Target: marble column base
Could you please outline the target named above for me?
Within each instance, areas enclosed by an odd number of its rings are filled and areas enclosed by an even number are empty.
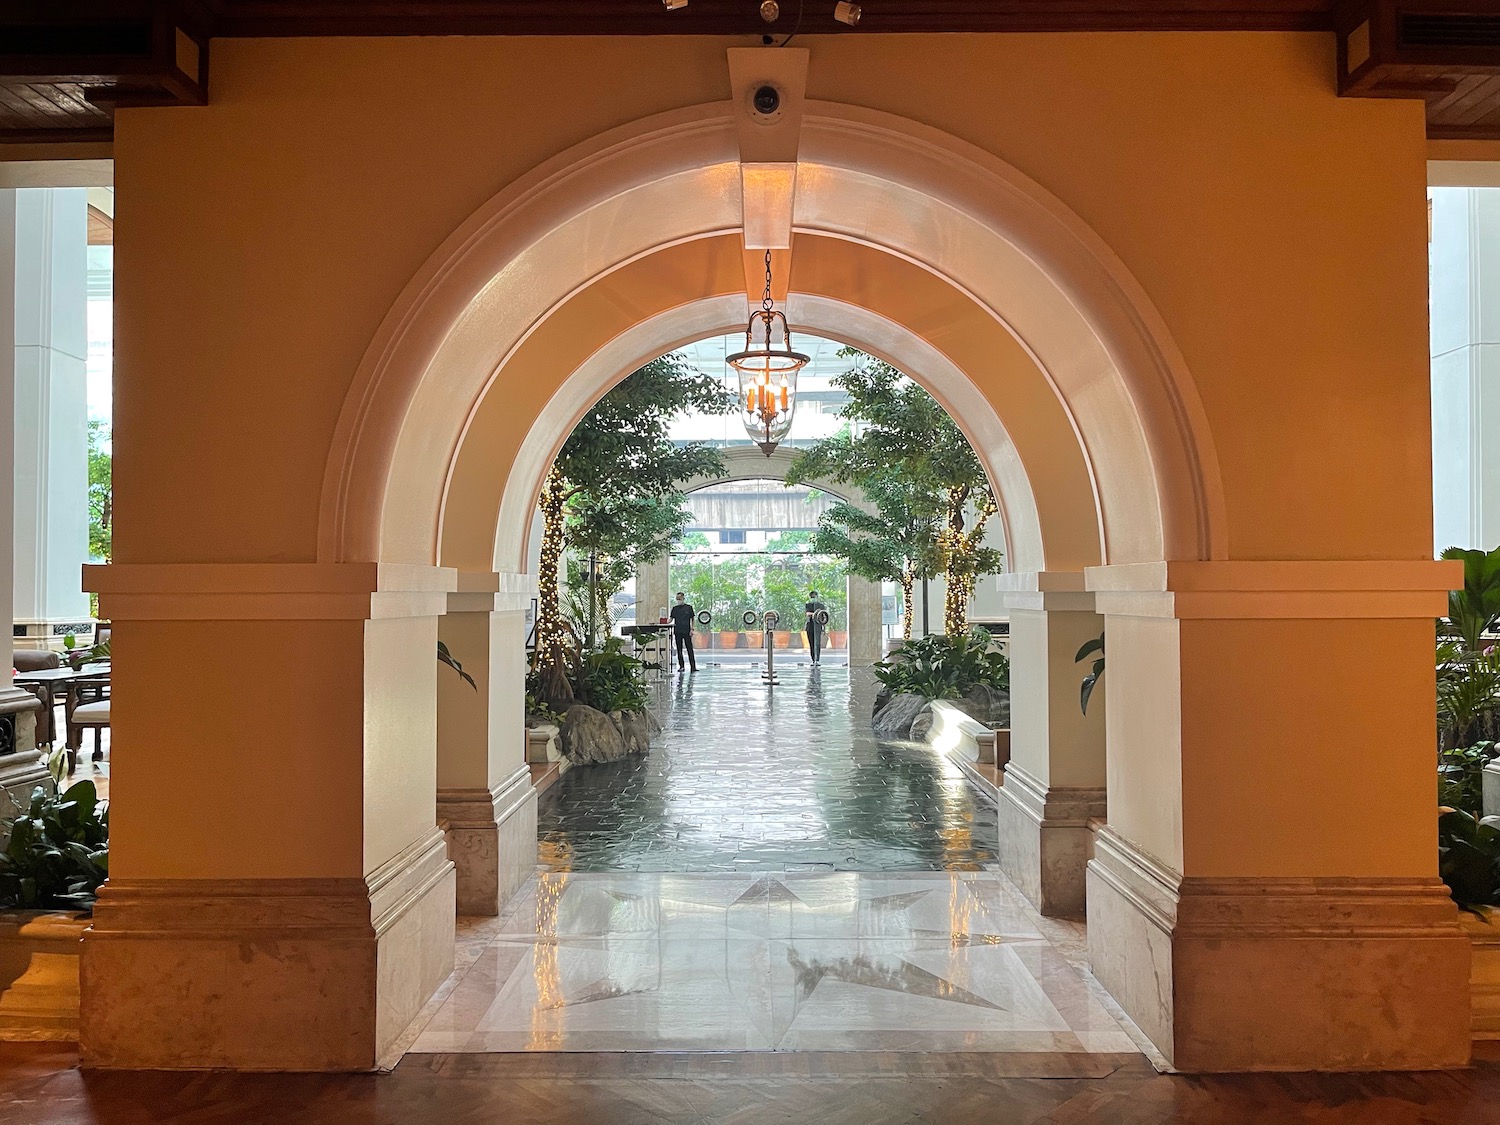
[[[1175,1068],[1186,1072],[1440,1069],[1465,1065],[1470,1057],[1469,945],[1445,886],[1435,879],[1325,878],[1184,878],[1145,855],[1106,827],[1097,833],[1095,856],[1088,866],[1088,939],[1093,972]]]
[[[1049,788],[1011,761],[1005,766],[1003,783],[997,795],[997,859],[1000,866],[1043,916],[1082,917],[1085,909],[1087,864],[1094,848],[1089,821],[1103,818],[1107,811],[1104,787]]]
[[[438,789],[436,815],[445,828],[449,855],[455,866],[457,914],[492,917],[537,868],[537,797],[529,768],[523,767],[492,789]]]
[[[111,880],[103,887],[81,952],[80,1060],[85,1067],[315,1071],[369,1070],[452,970],[454,954],[454,874],[442,835],[435,829],[364,879]]]

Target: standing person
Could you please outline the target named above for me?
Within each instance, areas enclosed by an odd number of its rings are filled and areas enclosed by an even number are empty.
[[[805,628],[812,664],[816,665],[820,663],[823,624],[816,616],[819,612],[826,611],[826,606],[820,601],[816,590],[810,590],[809,601],[805,603],[806,622]]]
[[[692,635],[692,630],[695,617],[694,607],[685,601],[685,592],[678,592],[670,613],[675,640],[677,668],[680,672],[684,663],[684,645],[690,670],[696,673],[696,661]]]

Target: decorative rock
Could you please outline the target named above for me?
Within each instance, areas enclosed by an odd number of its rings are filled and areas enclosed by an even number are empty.
[[[962,698],[953,702],[968,714],[986,725],[1010,727],[1010,700],[1008,691],[981,684],[976,684],[968,690]]]
[[[872,728],[877,737],[888,738],[909,738],[913,721],[929,702],[921,695],[913,693],[902,693],[893,697],[888,704],[875,714],[872,720]]]
[[[621,734],[626,753],[644,753],[648,750],[653,732],[652,727],[660,728],[649,711],[643,712],[614,712],[610,714],[611,721],[615,723]]]
[[[626,755],[626,747],[620,730],[607,714],[581,703],[575,703],[566,710],[561,727],[563,752],[575,763],[589,763],[619,760]]]

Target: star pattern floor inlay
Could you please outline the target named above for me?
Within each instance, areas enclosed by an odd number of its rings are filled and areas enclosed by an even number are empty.
[[[998,872],[694,875],[651,873],[542,873],[493,927],[489,943],[430,1018],[411,1049],[416,1053],[541,1051],[888,1050],[1118,1053],[1134,1051],[1130,1038],[1038,928],[1030,906]]]

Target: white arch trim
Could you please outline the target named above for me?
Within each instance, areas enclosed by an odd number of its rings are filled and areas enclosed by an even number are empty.
[[[1031,484],[1001,419],[971,381],[942,352],[903,327],[868,310],[827,298],[792,294],[787,310],[800,331],[849,343],[892,364],[938,394],[945,407],[964,420],[964,429],[987,463],[1000,505],[998,517],[1009,570],[1046,569],[1041,523]],[[548,402],[527,435],[512,466],[496,528],[494,567],[499,571],[524,569],[536,499],[546,472],[560,446],[584,412],[621,378],[658,356],[705,337],[733,332],[742,327],[745,303],[738,295],[704,299],[645,320],[609,341],[571,374]]]
[[[874,111],[809,101],[803,136],[795,224],[798,230],[851,239],[906,259],[950,281],[1007,326],[1042,368],[1068,413],[1091,469],[1106,562],[1223,558],[1228,554],[1222,488],[1205,415],[1184,363],[1161,318],[1135,280],[1099,237],[1048,191],[993,155],[925,126]],[[591,281],[661,247],[736,230],[740,208],[732,105],[718,102],[648,118],[567,150],[495,197],[442,245],[404,291],[368,348],[342,411],[325,474],[319,533],[319,559],[431,562],[438,558],[441,498],[469,417],[510,354],[546,316]]]

